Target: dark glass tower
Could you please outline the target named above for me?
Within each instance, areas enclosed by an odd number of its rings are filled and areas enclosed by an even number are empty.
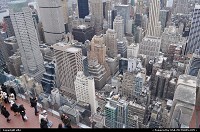
[[[88,0],[78,0],[78,8],[79,14],[79,18],[83,18],[84,20],[85,16],[89,15],[89,11]]]
[[[43,75],[43,77],[41,81],[42,86],[45,93],[47,93],[51,94],[51,90],[54,88],[56,81],[56,80],[55,76],[56,78],[55,73],[55,64],[51,62],[51,63],[46,64],[45,67],[46,71]]]

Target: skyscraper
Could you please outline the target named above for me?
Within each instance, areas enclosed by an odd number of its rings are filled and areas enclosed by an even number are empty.
[[[188,6],[189,4],[189,0],[174,0],[176,3],[174,8],[174,12],[175,16],[177,14],[189,14],[190,11]]]
[[[170,125],[169,123],[169,128],[189,128],[193,115],[194,109],[195,111],[196,94],[197,82],[197,78],[192,76],[183,74],[184,75],[179,76],[177,83],[177,86],[175,91],[174,96],[173,102],[170,111],[170,115],[169,119]]]
[[[28,5],[29,4],[25,1],[27,0],[17,0],[19,1],[15,1],[9,2],[10,15],[13,26],[15,33],[20,52],[23,66],[24,73],[36,79],[39,83],[45,70],[44,68],[44,64],[42,55],[40,51],[39,44],[39,42],[36,30],[35,28],[31,10],[27,7]]]
[[[78,0],[78,8],[79,14],[79,18],[83,18],[84,20],[85,16],[89,15],[89,11],[88,0]]]
[[[97,36],[96,35],[92,38],[91,43],[91,49],[88,54],[88,66],[89,74],[94,77],[95,83],[95,87],[96,89],[100,89],[104,87],[106,83],[107,78],[110,76],[109,68],[108,68],[105,57],[106,55],[106,48],[104,40],[103,35]]]
[[[106,49],[107,54],[109,57],[114,58],[117,56],[117,32],[116,31],[112,29],[108,29],[106,32],[106,45],[107,51]]]
[[[105,11],[105,18],[108,22],[108,11],[111,11],[112,9],[112,5],[111,1],[106,1],[105,8],[104,13]]]
[[[95,31],[97,35],[100,35],[102,33],[103,27],[103,4],[102,0],[94,0],[90,1],[91,6],[90,4],[92,14],[94,18],[95,26]]]
[[[63,93],[63,94],[72,99],[76,100],[75,86],[74,84],[75,78],[77,74],[78,71],[83,71],[82,52],[83,51],[79,48],[71,47],[70,45],[66,45],[64,42],[61,42],[57,43],[52,46],[54,51],[54,53],[57,69],[57,77],[61,86],[60,88]]]
[[[188,44],[187,42],[185,54],[188,55],[186,54],[191,54],[195,52],[195,51],[197,48],[199,51],[198,51],[200,54],[200,50],[199,49],[200,49],[199,40],[200,42],[200,35],[199,37],[200,31],[198,29],[200,25],[200,19],[199,21],[200,13],[200,5],[195,5],[194,11],[193,14],[191,26],[189,35],[188,40]]]
[[[200,57],[199,52],[194,52],[191,59],[190,59],[189,63],[186,68],[185,72],[187,75],[196,76],[197,76],[200,68]]]
[[[4,55],[5,51],[4,47],[3,43],[4,44],[2,35],[1,34],[0,32],[0,68],[3,68],[1,66],[5,65],[6,64]]]
[[[144,12],[144,1],[142,0],[137,0],[136,5],[136,13],[141,14],[145,13]]]
[[[80,72],[77,72],[77,74],[74,84],[75,82],[75,89],[77,100],[77,101],[81,101],[87,103],[89,103],[91,107],[91,111],[92,113],[96,113],[97,105],[97,103],[95,97],[95,89],[94,78],[90,76],[91,77],[86,77],[82,71],[78,71]]]
[[[124,19],[121,17],[123,16],[117,15],[114,20],[113,24],[113,28],[117,33],[117,37],[118,41],[122,41],[122,40],[124,36]]]
[[[44,34],[46,43],[50,44],[54,44],[58,41],[62,39],[65,32],[64,22],[64,18],[62,5],[61,0],[37,0],[39,7],[39,11],[41,19],[43,26]]]
[[[161,49],[163,53],[167,53],[168,49],[170,44],[176,44],[181,41],[181,34],[179,34],[178,29],[174,26],[170,26],[167,28],[165,28],[163,34],[162,32],[161,41]]]
[[[159,56],[160,49],[161,43],[161,39],[156,37],[144,37],[142,40],[142,41],[139,46],[139,54],[143,54],[149,56],[147,57],[153,58]]]
[[[127,123],[128,108],[127,110],[128,103],[123,99],[120,99],[119,95],[114,95],[110,98],[108,98],[108,101],[106,105],[105,106],[105,126],[109,128],[125,128]]]
[[[56,87],[56,67],[54,62],[49,62],[51,63],[47,63],[45,66],[45,70],[47,71],[43,74],[43,77],[41,81],[41,82],[43,89],[44,92],[50,94],[52,89]]]
[[[69,17],[68,10],[68,0],[61,0],[62,4],[63,13],[64,17],[63,15],[64,19],[65,31],[66,34],[68,31],[68,15]]]
[[[118,15],[122,16],[122,18],[124,21],[124,33],[127,33],[127,24],[130,19],[130,9],[129,5],[125,5],[119,4],[121,5],[116,5],[115,8],[117,11],[117,15]]]
[[[159,23],[159,19],[160,5],[160,0],[150,0],[150,6],[149,17],[149,21],[147,33],[147,36],[151,36],[158,37],[160,36],[160,31],[158,30],[162,30],[158,28],[160,27]]]
[[[91,51],[93,51],[96,55],[99,63],[102,65],[105,63],[106,49],[105,43],[102,35],[98,36],[95,35],[92,39],[91,42]]]
[[[160,17],[159,18],[161,22],[162,29],[164,29],[167,25],[167,23],[169,15],[169,10],[160,10]]]
[[[14,30],[13,27],[10,16],[6,16],[2,19],[4,20],[5,28],[6,33],[8,37],[15,36]]]

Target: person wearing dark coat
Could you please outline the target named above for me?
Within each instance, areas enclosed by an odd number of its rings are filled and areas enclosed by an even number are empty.
[[[26,110],[23,105],[24,104],[21,104],[18,109],[19,109],[19,112],[21,116],[23,121],[27,121],[26,120],[24,117],[26,114],[25,110]]]
[[[66,114],[64,120],[63,118],[64,128],[69,128],[70,130],[71,126],[71,120]]]
[[[17,104],[15,102],[13,105],[12,103],[11,110],[15,113],[14,115],[15,117],[18,113],[19,115],[19,108]]]
[[[7,87],[3,84],[1,84],[2,91],[7,93],[8,96],[8,94]]]
[[[64,112],[61,116],[61,121],[63,122],[64,117],[65,119],[65,115]]]
[[[62,123],[59,123],[58,126],[58,128],[63,128]]]
[[[38,112],[39,113],[37,109],[37,100],[38,102],[37,97],[32,97],[34,98],[30,98],[31,107],[34,107],[35,111],[35,112],[36,117]]]
[[[47,126],[48,122],[43,118],[41,119],[40,128],[48,128],[48,124]]]
[[[9,119],[10,114],[7,110],[5,106],[2,106],[1,109],[1,114],[4,115],[4,116],[7,120],[8,124],[9,123],[11,119]]]
[[[15,100],[17,100],[16,95],[16,93],[13,87],[10,87],[10,93],[13,93],[15,98]]]

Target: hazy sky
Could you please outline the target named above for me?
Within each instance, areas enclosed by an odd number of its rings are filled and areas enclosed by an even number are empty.
[[[174,0],[167,0],[166,8],[167,7],[172,7],[173,1]]]

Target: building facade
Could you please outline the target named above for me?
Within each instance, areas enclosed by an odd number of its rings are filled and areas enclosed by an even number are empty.
[[[185,54],[188,55],[186,54],[191,54],[195,52],[196,49],[199,50],[198,52],[200,53],[200,47],[198,42],[200,41],[199,32],[198,27],[200,26],[200,22],[198,18],[200,15],[200,5],[196,5],[194,9],[193,15],[192,17],[192,21],[190,30],[188,40],[186,47]]]
[[[147,57],[153,58],[159,56],[161,43],[161,39],[160,38],[152,37],[144,37],[142,41],[139,46],[139,54],[143,54],[149,56]]]
[[[71,47],[70,45],[66,45],[65,43],[60,42],[55,44],[54,43],[53,47],[55,59],[56,64],[57,68],[57,77],[61,86],[60,88],[63,93],[64,94],[68,97],[75,100],[77,99],[75,91],[74,81],[78,71],[83,71],[82,52],[83,51],[79,48]]]
[[[27,6],[27,2],[25,1],[14,1],[9,3],[10,15],[13,26],[15,33],[21,56],[21,58],[23,66],[23,72],[32,77],[37,81],[40,82],[43,74],[45,70],[44,68],[44,64],[41,52],[40,52],[38,36],[35,28],[34,23],[32,16],[32,12]]]
[[[96,113],[97,108],[97,104],[95,94],[95,89],[94,78],[90,76],[91,77],[86,77],[82,71],[79,71],[77,74],[76,78],[74,82],[75,86],[75,90],[77,99],[77,101],[81,101],[87,103],[89,103],[91,107],[91,111],[92,113]]]
[[[121,17],[123,16],[117,15],[114,20],[113,24],[113,28],[117,33],[117,37],[118,41],[122,41],[124,36],[124,32],[125,34],[124,29],[124,19]]]
[[[37,1],[39,8],[40,15],[43,26],[44,34],[45,38],[45,42],[49,44],[54,44],[63,38],[64,32],[65,34],[64,17],[63,10],[62,5],[63,7],[61,0],[56,0],[58,1],[52,0],[37,0]]]
[[[15,76],[19,77],[21,75],[20,66],[21,64],[22,66],[21,57],[18,55],[14,54],[8,58],[7,63],[8,70],[10,71],[10,75],[11,73],[14,77]]]
[[[158,37],[160,36],[161,25],[159,25],[159,20],[160,4],[160,0],[150,0],[149,15],[149,21],[147,33],[147,36],[151,36]]]
[[[102,33],[103,27],[103,2],[100,0],[96,0],[94,1],[90,1],[90,8],[91,8],[90,10],[94,18],[95,26],[95,32],[98,36],[99,35]]]
[[[117,32],[116,31],[112,29],[108,29],[106,32],[106,38],[105,42],[106,46],[106,52],[108,56],[109,57],[113,58],[117,57]]]
[[[13,27],[10,16],[6,16],[2,19],[4,20],[5,28],[6,33],[8,37],[15,36],[14,30]]]
[[[128,46],[127,47],[127,58],[137,58],[139,51],[139,44],[136,43],[135,45],[134,43]]]
[[[79,18],[85,19],[83,18],[85,18],[85,16],[89,15],[89,9],[88,0],[78,0],[78,4]]]

